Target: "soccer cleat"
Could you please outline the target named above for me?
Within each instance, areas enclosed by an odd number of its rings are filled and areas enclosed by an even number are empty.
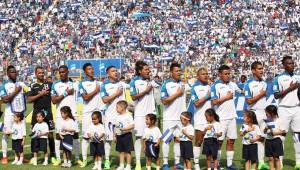
[[[95,163],[92,169],[93,170],[97,170],[98,168],[97,164]]]
[[[259,162],[258,169],[259,170],[269,170],[269,166],[266,164],[262,162],[260,164]]]
[[[1,163],[5,165],[8,164],[8,158],[7,157],[3,157],[1,161]]]
[[[169,170],[169,168],[168,164],[164,164],[162,167],[162,170]]]
[[[32,165],[37,166],[37,159],[35,159],[32,161]]]
[[[142,170],[141,164],[136,164],[135,170]]]
[[[294,169],[296,170],[300,170],[300,164],[299,163],[295,165]]]
[[[58,159],[54,161],[53,166],[59,166],[61,164],[61,160],[59,159]]]
[[[110,161],[109,160],[105,160],[104,165],[104,169],[107,170],[111,169],[110,166]]]
[[[87,160],[82,160],[84,161],[79,161],[78,164],[79,164],[81,168],[83,168],[87,166]]]
[[[116,170],[124,170],[124,168],[119,166],[119,168],[118,166]]]
[[[70,162],[66,164],[66,168],[71,168],[72,167],[72,163]]]
[[[131,167],[127,165],[124,169],[125,170],[131,170]]]
[[[53,164],[57,161],[55,157],[51,157],[51,163]]]
[[[174,169],[180,170],[178,169],[184,169],[184,167],[181,163],[177,163],[174,167]]]

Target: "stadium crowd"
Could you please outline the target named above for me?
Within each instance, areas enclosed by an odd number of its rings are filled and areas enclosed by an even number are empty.
[[[21,74],[23,79],[29,79],[34,73],[33,68],[38,65],[43,65],[52,76],[59,66],[70,59],[103,58],[121,58],[125,59],[126,66],[123,71],[134,74],[133,65],[137,60],[143,59],[153,67],[156,75],[163,76],[167,67],[167,63],[174,60],[189,66],[196,66],[207,65],[210,73],[224,63],[233,67],[236,75],[250,74],[249,69],[251,63],[257,60],[262,61],[266,67],[266,76],[274,76],[280,68],[278,62],[284,54],[290,54],[294,56],[296,65],[300,64],[299,52],[300,42],[300,24],[299,20],[300,14],[300,6],[299,1],[288,0],[284,1],[262,0],[208,0],[200,1],[196,0],[184,1],[148,0],[143,1],[139,0],[127,1],[122,0],[114,1],[72,0],[65,1],[47,0],[38,1],[34,0],[9,0],[0,2],[1,9],[0,14],[0,37],[3,42],[0,46],[0,59],[3,67],[9,64],[16,65]]]

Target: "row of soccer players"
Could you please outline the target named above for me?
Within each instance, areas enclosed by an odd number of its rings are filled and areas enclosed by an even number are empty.
[[[205,124],[205,110],[214,106],[224,128],[224,132],[220,139],[220,146],[225,138],[227,138],[227,167],[233,169],[232,161],[234,153],[234,141],[237,137],[235,117],[236,119],[236,112],[233,97],[236,90],[236,85],[230,81],[230,67],[223,65],[218,69],[219,79],[211,86],[208,85],[208,73],[206,69],[201,68],[197,73],[198,80],[191,89],[192,99],[196,108],[194,115],[196,134],[196,144],[194,148],[195,155],[200,155],[200,149],[203,139],[203,124]],[[80,84],[79,90],[85,102],[83,110],[82,127],[83,134],[82,149],[82,153],[83,161],[80,162],[83,168],[86,164],[88,143],[86,129],[91,123],[91,115],[94,110],[101,110],[101,98],[106,107],[104,122],[106,134],[105,151],[105,168],[110,168],[110,163],[109,159],[111,142],[113,138],[109,125],[116,117],[115,107],[117,102],[124,99],[124,89],[122,85],[118,80],[117,70],[114,66],[107,68],[108,79],[104,81],[101,87],[94,79],[92,64],[85,64],[83,68],[87,77]],[[134,144],[136,160],[136,169],[141,169],[140,160],[143,131],[146,127],[145,120],[146,113],[155,113],[155,106],[153,92],[153,82],[149,81],[150,75],[150,70],[146,63],[140,61],[136,63],[136,76],[131,80],[130,87],[130,93],[135,103],[134,114],[135,130],[136,140]],[[293,74],[294,68],[294,62],[290,56],[283,57],[283,64],[285,71],[274,79],[274,84],[273,89],[275,98],[279,99],[279,116],[285,119],[284,125],[285,129],[289,129],[290,124],[295,136],[299,135],[300,130],[299,127],[300,117],[297,113],[299,110],[299,100],[297,96],[297,90],[300,84],[297,80],[297,76]],[[57,105],[57,111],[63,106],[69,106],[72,110],[74,117],[78,117],[76,113],[76,103],[74,97],[74,93],[73,82],[68,79],[68,68],[65,66],[60,66],[59,71],[61,80],[54,83],[51,89],[51,98],[49,92],[50,87],[44,89],[45,83],[43,77],[39,82],[31,87],[32,92],[36,85],[36,93],[31,93],[27,99],[29,101],[34,102],[34,114],[41,110],[46,110],[47,113],[51,113],[51,109],[45,107],[46,102],[40,100],[50,96],[50,107],[52,102]],[[161,100],[164,105],[163,118],[163,131],[174,127],[180,123],[180,114],[186,110],[185,86],[180,80],[182,72],[179,64],[172,64],[170,67],[170,79],[165,81],[161,89]],[[245,87],[245,91],[246,101],[255,112],[259,123],[265,118],[264,110],[266,106],[266,83],[262,80],[263,72],[263,65],[259,62],[254,62],[251,67],[253,75],[253,79],[248,81]],[[15,95],[22,91],[22,88],[16,87],[16,78],[4,84],[0,94],[5,102],[11,102]],[[163,143],[163,168],[168,169],[169,144]],[[174,146],[175,166],[180,167],[179,161],[180,157],[179,145],[175,143]],[[258,145],[259,168],[263,164],[264,156],[263,146],[260,142]],[[299,141],[295,140],[294,144],[296,152],[296,167],[300,166]],[[55,149],[56,160],[52,159],[55,164],[60,163],[60,157],[59,148]],[[56,114],[56,129],[60,129],[61,123],[61,118],[60,114]],[[12,120],[10,109],[6,109],[5,116],[7,119]],[[15,69],[8,69],[8,75],[15,75]],[[198,169],[199,165],[199,160],[195,156],[195,168]],[[36,70],[37,78],[43,70],[40,68]],[[55,142],[58,148],[60,140],[56,139]],[[53,121],[49,117],[49,124],[53,126]],[[3,144],[7,141],[7,137],[4,136]],[[7,152],[3,152],[4,159]],[[15,88],[6,88],[11,86]],[[219,158],[221,153],[219,150]]]

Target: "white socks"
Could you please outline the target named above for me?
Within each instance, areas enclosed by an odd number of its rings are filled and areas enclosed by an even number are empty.
[[[230,167],[232,164],[234,155],[234,151],[228,151],[226,152],[227,160],[227,167]]]
[[[3,135],[2,138],[2,149],[3,157],[7,157],[7,150],[8,140],[8,136],[7,135]]]
[[[89,141],[85,139],[83,139],[82,142],[82,155],[83,161],[87,160],[87,155],[89,143]]]
[[[169,150],[169,144],[167,144],[163,142],[162,146],[163,158],[163,164],[168,164],[168,160]]]
[[[174,142],[174,151],[175,161],[175,165],[179,163],[180,163],[180,144],[176,142]]]
[[[222,150],[218,150],[217,159],[220,163],[221,158]]]
[[[193,149],[194,156],[194,160],[195,168],[196,168],[200,169],[199,160],[199,159],[201,152],[201,147],[196,147],[196,145]]]
[[[61,159],[60,154],[60,146],[61,140],[59,140],[55,139],[55,151],[56,159],[60,159],[59,160]]]
[[[296,164],[300,164],[300,142],[296,142],[298,143],[294,143],[295,155]]]
[[[111,141],[106,141],[104,146],[105,152],[105,159],[108,160],[109,160],[111,148]]]
[[[263,143],[259,142],[257,143],[258,149],[258,161],[260,162],[264,162],[264,157],[265,151]]]
[[[136,160],[136,164],[140,164],[140,158],[142,146],[141,143],[141,137],[137,137],[135,142],[134,145]]]
[[[80,154],[80,140],[78,139],[74,139],[73,142],[73,148],[74,146],[73,152],[75,156],[75,159],[78,160],[79,160]]]

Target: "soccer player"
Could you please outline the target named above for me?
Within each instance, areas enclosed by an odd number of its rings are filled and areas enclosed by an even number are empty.
[[[106,106],[104,121],[106,139],[105,142],[105,156],[104,169],[110,169],[110,160],[109,160],[111,148],[111,144],[114,136],[114,131],[113,124],[117,115],[116,106],[117,103],[122,100],[125,100],[125,90],[124,83],[120,82],[117,68],[114,66],[109,66],[106,70],[107,75],[108,77],[103,83],[101,86],[101,95],[103,103],[107,105]]]
[[[236,111],[234,100],[234,95],[236,91],[240,91],[236,84],[230,81],[230,67],[226,66],[227,65],[223,65],[219,67],[218,72],[219,80],[215,81],[211,88],[211,96],[212,104],[216,107],[216,111],[220,118],[220,122],[222,127],[223,127],[223,131],[222,135],[219,139],[220,149],[218,152],[218,159],[220,162],[221,152],[221,147],[225,138],[227,138],[226,152],[227,158],[227,169],[232,170],[237,169],[233,166],[232,162],[234,155],[234,143],[237,138]]]
[[[163,122],[163,131],[165,132],[166,130],[174,127],[177,126],[181,127],[180,116],[182,112],[186,111],[186,100],[185,85],[181,80],[182,71],[180,65],[177,63],[173,63],[170,67],[171,78],[168,80],[166,80],[162,86],[161,91],[161,98],[163,105],[164,103]],[[180,161],[180,146],[178,142],[174,142],[174,150],[173,148],[175,159],[175,168],[177,169],[181,169],[184,167],[179,163]],[[169,168],[168,164],[169,144],[168,144],[164,142],[162,146],[163,154],[163,170],[168,170]]]
[[[49,130],[48,137],[50,152],[50,157],[55,157],[55,152],[54,135],[53,133],[55,129],[54,125],[52,112],[51,105],[51,91],[52,83],[50,82],[45,81],[44,71],[43,67],[39,66],[35,68],[35,73],[37,80],[37,82],[31,85],[31,89],[28,94],[27,99],[28,103],[33,103],[33,108],[31,125],[33,129],[34,126],[37,122],[36,117],[37,117],[36,113],[43,112],[45,116],[44,120],[48,125]]]
[[[61,164],[60,150],[60,146],[61,140],[59,133],[61,132],[62,124],[62,118],[60,113],[60,109],[65,106],[69,106],[70,107],[72,111],[73,117],[78,120],[76,101],[75,99],[74,84],[73,82],[68,76],[69,71],[67,66],[62,64],[59,68],[59,70],[60,80],[56,81],[52,86],[51,91],[51,99],[54,105],[55,103],[56,105],[56,122],[55,120],[56,128],[55,151],[56,159],[52,157],[51,161],[55,167]],[[79,151],[80,147],[79,136],[79,125],[77,121],[76,133],[74,134],[74,138],[73,149],[75,156],[76,159],[79,160]]]
[[[287,133],[290,126],[293,133],[294,139],[294,147],[295,151],[296,163],[295,169],[300,169],[300,140],[299,142],[300,136],[300,108],[299,103],[300,105],[299,99],[297,95],[297,91],[300,86],[299,77],[294,74],[295,64],[291,56],[286,56],[282,58],[282,63],[285,71],[274,79],[273,86],[274,97],[278,100],[278,114],[280,119],[285,120],[283,126]],[[283,142],[284,144],[284,138],[282,138]],[[281,159],[282,162],[282,156]]]
[[[247,104],[249,105],[249,109],[255,113],[257,118],[258,124],[262,131],[263,131],[264,118],[265,119],[266,119],[266,115],[264,110],[267,105],[266,96],[267,84],[263,79],[263,73],[264,75],[263,67],[262,63],[258,61],[254,61],[251,66],[251,70],[253,75],[253,78],[247,81],[244,87],[245,96]],[[259,162],[258,169],[268,169],[268,167],[264,162],[264,153],[265,155],[263,142],[264,138],[265,137],[261,136],[261,140],[257,142],[258,148],[258,160]]]
[[[135,131],[136,140],[134,145],[135,149],[136,163],[136,170],[141,170],[140,155],[141,155],[142,143],[142,139],[144,130],[147,126],[146,125],[145,118],[147,114],[151,113],[156,114],[155,105],[154,95],[153,90],[153,82],[150,82],[150,72],[149,67],[145,62],[141,61],[137,61],[135,65],[136,76],[131,80],[130,85],[130,92],[131,96],[135,103],[134,113]]]
[[[200,68],[197,72],[197,79],[198,79],[192,87],[191,92],[191,99],[193,103],[196,108],[194,115],[195,140],[194,153],[194,164],[195,170],[200,170],[199,161],[199,157],[201,153],[201,147],[205,133],[205,128],[207,123],[205,115],[205,111],[210,108],[211,108],[210,93],[210,87],[208,83],[208,78],[209,78],[207,69],[203,68]]]
[[[93,112],[102,110],[101,109],[101,105],[100,88],[100,84],[94,77],[94,69],[91,63],[85,63],[83,66],[83,70],[85,74],[85,79],[80,82],[79,86],[79,90],[80,94],[82,97],[84,102],[82,118],[82,131],[83,135],[82,144],[82,153],[83,161],[79,163],[81,168],[82,167],[86,167],[87,163],[87,154],[89,143],[88,131],[88,127],[92,124],[92,119],[91,117]]]
[[[14,113],[16,113],[20,111],[21,111],[23,115],[25,111],[26,106],[25,108],[26,103],[24,99],[24,93],[26,92],[27,88],[24,83],[18,82],[17,81],[17,72],[14,66],[10,65],[7,68],[7,72],[8,80],[4,82],[0,92],[1,96],[2,99],[4,103],[7,103],[4,113],[4,126],[3,131],[5,132],[11,130],[14,119]],[[8,150],[7,146],[8,144],[8,138],[9,136],[4,133],[2,137],[2,152],[3,156],[2,160],[2,164],[8,164],[7,152]],[[15,98],[16,99],[20,101],[21,102],[16,102]],[[25,125],[25,121],[23,120],[23,121]]]

